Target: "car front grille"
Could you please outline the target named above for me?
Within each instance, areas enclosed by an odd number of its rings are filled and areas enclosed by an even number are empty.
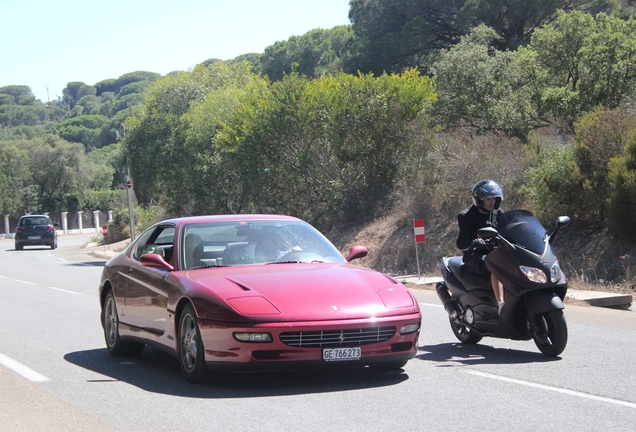
[[[382,327],[340,330],[300,332],[289,332],[281,333],[280,337],[282,342],[289,346],[296,347],[325,347],[366,345],[385,341],[394,336],[396,332],[396,327]]]

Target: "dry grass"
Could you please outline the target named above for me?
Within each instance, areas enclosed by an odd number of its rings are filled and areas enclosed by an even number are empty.
[[[566,296],[565,300],[564,298],[564,303],[569,305],[585,307],[592,307],[589,303],[584,301],[575,299],[570,296]]]
[[[594,283],[590,282],[582,281],[578,278],[570,278],[568,282],[569,288],[572,289],[586,291],[595,291],[612,293],[623,294],[635,294],[636,292],[633,284],[629,282],[625,282],[617,284],[612,284],[600,281]]]

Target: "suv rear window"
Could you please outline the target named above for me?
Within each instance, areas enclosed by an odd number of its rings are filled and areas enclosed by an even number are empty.
[[[41,225],[46,225],[50,224],[50,220],[48,218],[44,217],[31,217],[27,218],[24,218],[20,220],[20,226]]]

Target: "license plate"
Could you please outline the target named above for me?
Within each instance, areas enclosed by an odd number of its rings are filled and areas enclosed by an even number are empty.
[[[41,236],[28,236],[28,240],[40,240],[41,238]]]
[[[349,348],[345,348],[323,349],[323,360],[328,361],[340,361],[359,360],[361,357],[361,347],[351,347]]]

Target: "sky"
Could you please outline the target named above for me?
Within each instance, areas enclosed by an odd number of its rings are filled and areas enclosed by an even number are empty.
[[[349,0],[70,0],[2,0],[2,24],[0,28],[0,87],[8,85],[27,85],[41,102],[57,99],[68,82],[80,81],[91,86],[105,79],[115,79],[128,72],[147,71],[165,75],[173,71],[185,71],[206,60],[213,58],[228,60],[247,53],[262,53],[267,46],[318,28],[327,29],[348,24]]]

